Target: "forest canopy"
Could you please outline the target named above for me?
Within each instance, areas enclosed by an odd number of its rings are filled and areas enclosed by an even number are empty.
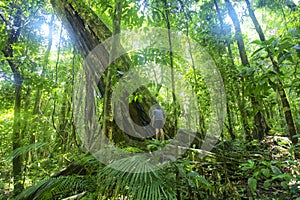
[[[0,199],[150,199],[300,199],[300,68],[300,6],[297,0],[79,0],[52,0],[48,1],[32,0],[1,0],[0,5],[0,153]]]

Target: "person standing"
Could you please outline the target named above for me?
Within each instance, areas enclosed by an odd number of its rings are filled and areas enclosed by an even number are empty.
[[[159,138],[159,131],[161,134],[161,140],[164,141],[164,133],[163,129],[164,123],[164,114],[160,106],[158,104],[152,112],[152,125],[155,129],[156,137],[157,141]]]

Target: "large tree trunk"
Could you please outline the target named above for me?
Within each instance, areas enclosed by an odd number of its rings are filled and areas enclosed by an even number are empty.
[[[287,125],[290,137],[294,145],[297,143],[298,139],[294,137],[297,133],[293,119],[291,108],[282,82],[278,77],[277,82],[277,89],[280,97],[284,112],[285,118]],[[261,41],[264,42],[266,39],[261,27],[257,19],[249,1],[250,0],[245,0],[246,2],[250,17],[251,18],[257,32]],[[274,71],[278,74],[281,74],[279,66],[277,62],[274,58],[271,51],[267,48],[268,55],[272,63]]]
[[[112,36],[111,32],[108,28],[97,16],[89,7],[85,6],[83,2],[74,1],[72,5],[69,1],[65,0],[51,0],[52,5],[56,12],[63,22],[72,40],[77,46],[81,53],[84,57],[99,44],[104,41],[108,38]],[[105,54],[100,58],[104,63],[108,62],[107,54]]]
[[[230,18],[231,18],[235,28],[235,37],[237,41],[240,56],[241,60],[243,66],[250,67],[250,63],[249,63],[242,35],[242,33],[238,17],[235,10],[229,0],[225,0],[226,6],[228,10]],[[252,93],[250,97],[251,102],[254,108],[257,108],[258,110],[254,117],[254,125],[253,134],[254,138],[261,139],[263,138],[265,133],[266,134],[269,130],[269,128],[264,117],[262,113],[259,109],[260,105],[256,98],[254,94]],[[249,133],[248,134],[249,139],[251,137]]]
[[[74,1],[72,4],[65,0],[51,0],[53,7],[63,22],[72,39],[80,51],[82,56],[86,56],[98,45],[113,35],[112,33],[108,28],[94,12],[82,2]],[[144,126],[150,124],[149,112],[149,108],[157,102],[145,87],[140,87],[137,92],[142,93],[148,93],[147,98],[141,102],[138,101],[130,103],[129,108],[130,116],[137,125]],[[126,144],[132,144],[142,146],[145,147],[144,143],[140,143],[139,141],[132,137],[123,133],[118,126],[115,121],[112,122],[114,137],[114,142],[126,141]],[[130,62],[129,56],[125,55],[118,58],[118,63],[117,70],[125,73],[129,70]],[[101,54],[97,55],[97,62],[99,61],[102,66],[108,66],[109,60],[109,52],[103,48]],[[154,130],[145,129],[142,127],[138,130],[132,126],[126,126],[127,132],[147,132],[147,135],[153,135]],[[104,79],[100,77],[98,84],[98,88],[102,96],[105,94],[105,86]],[[128,116],[123,116],[124,123],[125,123],[130,125],[129,118],[127,121]],[[86,112],[94,110],[93,105],[88,105]],[[93,96],[94,92],[90,90],[92,88],[86,88],[87,92],[85,92]],[[94,72],[93,66],[87,66],[88,70],[93,70],[90,72]],[[166,128],[171,126],[165,125]],[[120,77],[120,74],[115,76]],[[106,74],[106,70],[104,74]]]

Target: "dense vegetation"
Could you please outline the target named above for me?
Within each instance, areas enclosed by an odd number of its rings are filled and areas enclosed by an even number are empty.
[[[29,0],[1,0],[0,5],[0,147],[0,199],[154,199],[300,199],[300,68],[300,6],[298,1],[286,0],[156,0],[53,0],[49,1]],[[166,118],[164,129],[166,136],[166,141],[156,141],[149,114],[157,103],[163,107]],[[141,132],[149,137],[140,137]]]

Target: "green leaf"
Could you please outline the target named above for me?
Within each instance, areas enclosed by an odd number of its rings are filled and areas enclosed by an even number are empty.
[[[246,171],[254,168],[255,166],[255,162],[252,160],[248,160],[248,163],[246,163],[242,164],[242,166],[241,170]]]
[[[194,180],[188,179],[189,186],[191,187],[195,187],[196,186],[194,182],[192,181]]]
[[[273,180],[278,179],[283,179],[288,180],[292,179],[292,176],[288,174],[280,174],[275,176],[271,179]]]
[[[254,177],[258,177],[260,173],[260,171],[254,171],[253,176]]]
[[[287,59],[291,62],[293,62],[292,52],[291,54],[291,52],[288,52],[283,55],[281,56],[280,57],[278,62],[280,65],[283,61]]]
[[[197,176],[197,179],[201,184],[206,185],[210,185],[210,184],[205,177],[201,176]]]
[[[271,183],[272,180],[266,180],[263,185],[264,188],[266,188],[270,187]]]
[[[248,185],[252,193],[256,193],[255,192],[257,188],[257,180],[255,178],[251,177],[248,179]]]
[[[262,170],[261,168],[261,173],[267,178],[269,178],[271,174],[269,169],[265,168],[263,168]]]
[[[198,173],[194,172],[189,172],[187,175],[191,177],[195,177],[198,176]]]
[[[292,138],[300,138],[300,134],[295,134],[297,135],[292,136]]]
[[[281,170],[277,167],[275,166],[271,166],[271,169],[273,173],[277,175],[282,174]]]
[[[29,151],[33,151],[41,148],[46,147],[51,145],[51,143],[47,142],[43,143],[39,142],[39,143],[32,144],[25,146],[20,147],[11,152],[11,154],[9,156],[11,160],[17,157],[25,154],[29,152]]]
[[[260,45],[264,45],[263,44],[260,40],[255,40],[250,43],[255,44],[262,46]]]
[[[280,184],[283,188],[287,190],[288,189],[289,189],[288,183],[286,181],[282,181],[284,182],[280,182],[282,183]]]
[[[266,48],[262,47],[254,51],[251,55],[252,57]]]
[[[135,96],[134,98],[134,102],[136,102],[137,101],[139,96]]]

